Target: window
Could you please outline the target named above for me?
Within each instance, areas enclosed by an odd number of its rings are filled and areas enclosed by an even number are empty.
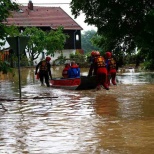
[[[79,41],[79,35],[77,33],[76,38],[76,40]]]

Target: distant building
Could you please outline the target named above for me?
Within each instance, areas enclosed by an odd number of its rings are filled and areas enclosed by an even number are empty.
[[[64,29],[64,33],[68,35],[69,35],[69,37],[66,41],[66,43],[64,47],[63,54],[65,56],[68,58],[70,54],[71,53],[80,52],[84,53],[83,52],[81,45],[81,33],[82,27],[75,22],[62,8],[58,7],[52,7],[38,6],[34,6],[31,0],[30,0],[28,4],[28,6],[22,6],[18,7],[21,9],[18,11],[13,11],[10,17],[8,19],[7,17],[6,23],[8,26],[13,25],[18,26],[21,31],[25,29],[27,27],[37,27],[45,31],[53,29],[53,30],[59,28],[57,27],[62,26]],[[57,58],[60,54],[61,53],[56,53],[52,60],[57,59]],[[45,51],[43,51],[42,54],[38,60],[38,61],[44,56]]]

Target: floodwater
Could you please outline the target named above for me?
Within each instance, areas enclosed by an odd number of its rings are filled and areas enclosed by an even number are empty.
[[[27,69],[29,68],[21,70],[22,86],[21,100],[19,99],[18,82],[18,74],[14,77],[6,76],[1,75],[0,86],[0,96],[1,102],[7,110],[0,109],[0,154],[150,154],[154,153],[154,77],[154,73],[142,72],[136,72],[132,69],[128,70],[123,73],[119,72],[117,76],[117,86],[111,85],[109,92],[102,88],[100,91],[92,90],[73,91],[60,89],[54,89],[45,87],[41,87],[39,81],[35,79],[34,73],[34,69]],[[61,73],[61,67],[52,68],[53,77],[59,76]],[[87,69],[81,70],[83,76],[87,74]]]

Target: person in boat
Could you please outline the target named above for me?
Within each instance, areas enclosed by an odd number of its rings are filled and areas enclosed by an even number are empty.
[[[91,53],[90,62],[90,66],[88,74],[88,78],[89,77],[93,75],[96,75],[96,71],[97,69],[94,64],[94,62],[96,55],[96,51],[92,51]]]
[[[70,65],[70,67],[68,71],[68,77],[71,78],[79,78],[80,76],[80,70],[79,66],[74,62],[76,61],[72,61]]]
[[[51,67],[51,66],[50,62],[51,58],[49,57],[45,57],[47,58],[39,62],[36,66],[35,75],[37,75],[38,71],[39,68],[39,74],[41,85],[44,85],[44,79],[45,81],[45,82],[48,88],[49,86],[50,88],[49,80],[49,76],[52,80]]]
[[[68,72],[68,71],[70,68],[70,62],[66,62],[65,65],[64,70],[63,68],[62,74],[63,78],[68,78],[69,77]]]
[[[114,58],[112,57],[112,53],[109,51],[105,53],[106,62],[107,70],[108,77],[107,78],[107,82],[109,86],[110,84],[110,79],[112,83],[114,85],[116,85],[116,73],[117,71],[116,66],[116,62]]]
[[[99,51],[96,51],[95,53],[94,64],[94,68],[98,68],[96,69],[96,73],[97,87],[96,86],[97,90],[100,90],[101,89],[101,85],[103,85],[103,86],[106,90],[110,90],[109,89],[107,82],[107,71],[105,62],[105,58],[102,56],[101,56]]]

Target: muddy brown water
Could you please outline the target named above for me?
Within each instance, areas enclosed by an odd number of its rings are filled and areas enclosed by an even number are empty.
[[[154,153],[154,72],[134,72],[134,70],[129,70],[124,73],[118,73],[117,78],[117,86],[111,85],[109,91],[102,89],[100,91],[92,90],[73,91],[60,89],[54,89],[45,87],[41,87],[39,81],[35,79],[34,73],[34,69],[21,69],[22,87],[22,100],[19,100],[18,81],[18,74],[13,77],[0,75],[0,98],[7,99],[0,102],[9,110],[7,112],[0,108],[0,154],[80,154],[150,154]],[[61,67],[52,68],[54,78],[61,75]],[[87,69],[81,69],[82,75],[87,75]],[[34,99],[34,97],[42,97],[42,99]],[[9,99],[14,99],[14,101],[9,101]]]

